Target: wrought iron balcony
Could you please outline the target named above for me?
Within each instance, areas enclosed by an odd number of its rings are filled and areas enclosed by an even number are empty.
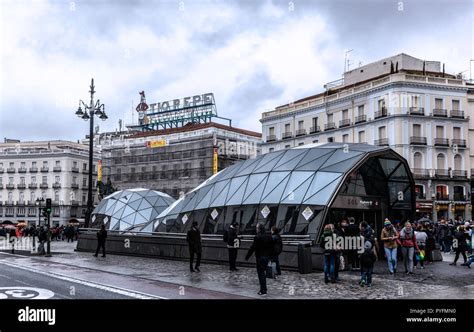
[[[3,174],[4,173],[4,169],[2,168],[0,168],[0,174]]]
[[[424,178],[429,177],[429,170],[425,169],[418,168],[414,168],[412,172],[413,172],[414,176],[418,178]]]
[[[36,167],[30,167],[29,170],[30,173],[37,173],[38,172],[38,168]]]
[[[37,189],[38,185],[35,183],[30,183],[28,186],[29,189]]]
[[[464,201],[466,200],[466,196],[464,194],[460,193],[454,193],[453,196],[453,200],[456,201]]]
[[[79,173],[79,168],[77,167],[72,167],[71,171],[75,173]]]
[[[15,188],[14,184],[9,183],[7,184],[6,185],[6,189],[14,189]]]
[[[384,108],[380,109],[381,110],[375,112],[374,114],[374,118],[376,119],[384,117],[387,117],[388,113],[387,114],[387,109],[385,108]]]
[[[57,189],[60,188],[61,188],[61,183],[56,182],[54,183],[53,184],[53,188]]]
[[[325,132],[327,130],[331,130],[336,128],[336,127],[334,122],[331,122],[324,125]]]
[[[467,147],[466,146],[466,140],[464,139],[453,139],[452,138],[451,143],[453,147],[455,146],[463,148]]]
[[[25,183],[21,183],[17,185],[17,189],[26,189],[26,184]]]
[[[383,146],[389,146],[388,138],[381,138],[383,139],[378,139],[374,140],[374,145]]]
[[[18,173],[26,173],[27,172],[27,168],[25,167],[21,167],[18,169]]]
[[[467,178],[467,171],[465,170],[453,170],[452,173],[453,173],[453,177],[460,178]]]
[[[40,171],[43,173],[45,173],[49,172],[49,167],[41,167]]]
[[[71,206],[78,206],[79,204],[80,203],[76,200],[71,200],[70,202]]]
[[[284,132],[282,135],[282,139],[286,139],[291,138],[293,137],[292,132]]]
[[[61,166],[54,166],[53,168],[53,172],[61,172],[62,169]]]
[[[449,139],[445,138],[435,138],[434,141],[434,146],[443,147],[449,147]]]
[[[297,137],[300,136],[306,135],[306,130],[304,129],[299,129],[296,131],[296,135]]]
[[[314,127],[310,127],[310,132],[311,134],[314,133],[320,132],[320,126],[312,126]]]
[[[47,189],[48,188],[48,184],[46,183],[41,183],[40,186],[41,189]]]
[[[7,168],[7,173],[15,173],[15,168],[9,168],[11,167]]]
[[[25,206],[26,204],[27,203],[23,200],[18,200],[16,205],[19,206]]]
[[[464,111],[456,110],[451,110],[450,113],[451,118],[459,118],[464,119]]]
[[[449,170],[445,169],[436,169],[435,171],[435,175],[438,177],[442,177],[446,178],[450,177]]]
[[[79,187],[80,186],[76,183],[72,183],[71,186],[72,189],[78,189]]]
[[[358,123],[366,122],[367,121],[367,117],[365,114],[363,115],[356,116],[355,121],[356,125]]]
[[[426,137],[416,136],[411,136],[410,139],[410,144],[413,145],[425,145],[427,144],[427,140]]]
[[[83,167],[82,172],[84,174],[88,174],[88,169],[84,169]]]
[[[433,116],[436,117],[446,117],[448,116],[447,111],[446,109],[433,109]]]
[[[436,195],[436,199],[439,200],[447,200],[445,201],[449,200],[449,195],[437,192]]]
[[[350,119],[344,119],[339,121],[339,125],[340,129],[342,127],[350,126],[351,124],[351,123]]]
[[[425,115],[424,112],[424,108],[422,107],[410,107],[409,110],[410,115],[419,115],[423,116]]]

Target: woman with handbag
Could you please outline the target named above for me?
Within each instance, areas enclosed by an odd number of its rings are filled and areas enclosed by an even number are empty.
[[[413,271],[414,258],[415,250],[420,251],[417,244],[415,235],[414,230],[410,222],[406,222],[405,227],[401,230],[400,235],[401,246],[402,254],[404,262],[405,270],[406,274],[410,274],[410,275],[414,274]]]
[[[427,238],[428,237],[422,225],[418,225],[417,229],[415,232],[415,236],[416,240],[419,250],[415,255],[415,261],[414,265],[416,269],[419,262],[420,264],[420,268],[424,270],[424,261],[425,253]]]

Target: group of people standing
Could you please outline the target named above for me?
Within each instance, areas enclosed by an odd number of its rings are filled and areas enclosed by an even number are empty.
[[[264,224],[259,223],[256,227],[256,234],[244,260],[248,260],[254,253],[256,260],[256,266],[260,287],[258,295],[263,296],[267,295],[267,285],[266,280],[269,276],[268,269],[274,267],[275,271],[271,275],[281,275],[281,271],[279,261],[279,255],[282,251],[283,247],[283,243],[280,234],[280,230],[274,226],[271,228],[271,232],[266,232]],[[202,252],[201,237],[197,222],[193,222],[191,228],[187,233],[187,240],[190,256],[190,272],[200,272],[200,265]],[[229,261],[229,271],[238,271],[236,264],[238,253],[240,247],[241,235],[239,235],[239,224],[234,221],[224,233],[223,239],[227,246]],[[196,263],[193,262],[196,255]]]

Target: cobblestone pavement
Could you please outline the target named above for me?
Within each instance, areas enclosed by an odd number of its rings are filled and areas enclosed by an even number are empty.
[[[341,282],[336,284],[325,284],[323,275],[320,271],[304,275],[291,271],[283,271],[283,275],[276,280],[268,279],[268,298],[291,299],[299,298],[304,299],[408,299],[417,298],[434,299],[465,298],[474,299],[474,277],[473,270],[463,266],[449,266],[449,261],[453,260],[453,255],[443,254],[446,261],[429,264],[424,270],[419,269],[415,270],[415,275],[409,276],[399,272],[396,276],[390,276],[386,271],[385,262],[377,262],[376,271],[373,278],[373,286],[369,288],[361,288],[358,283],[360,277],[358,272],[345,271],[340,273]],[[186,287],[190,286],[244,296],[257,298],[258,280],[255,268],[242,267],[236,272],[229,272],[228,267],[223,265],[205,264],[201,265],[201,273],[189,273],[188,262],[160,259],[109,255],[105,258],[94,258],[91,253],[75,252],[76,243],[52,242],[53,257],[49,258],[40,257],[36,259],[56,261],[60,263],[132,276],[147,279],[167,282]],[[398,269],[402,270],[401,262]]]

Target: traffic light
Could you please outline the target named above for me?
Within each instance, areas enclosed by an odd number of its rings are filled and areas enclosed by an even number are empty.
[[[51,213],[52,209],[52,200],[49,198],[47,198],[46,201],[46,211],[49,213]]]
[[[48,217],[48,213],[47,208],[42,208],[42,214],[43,218],[47,219]]]

